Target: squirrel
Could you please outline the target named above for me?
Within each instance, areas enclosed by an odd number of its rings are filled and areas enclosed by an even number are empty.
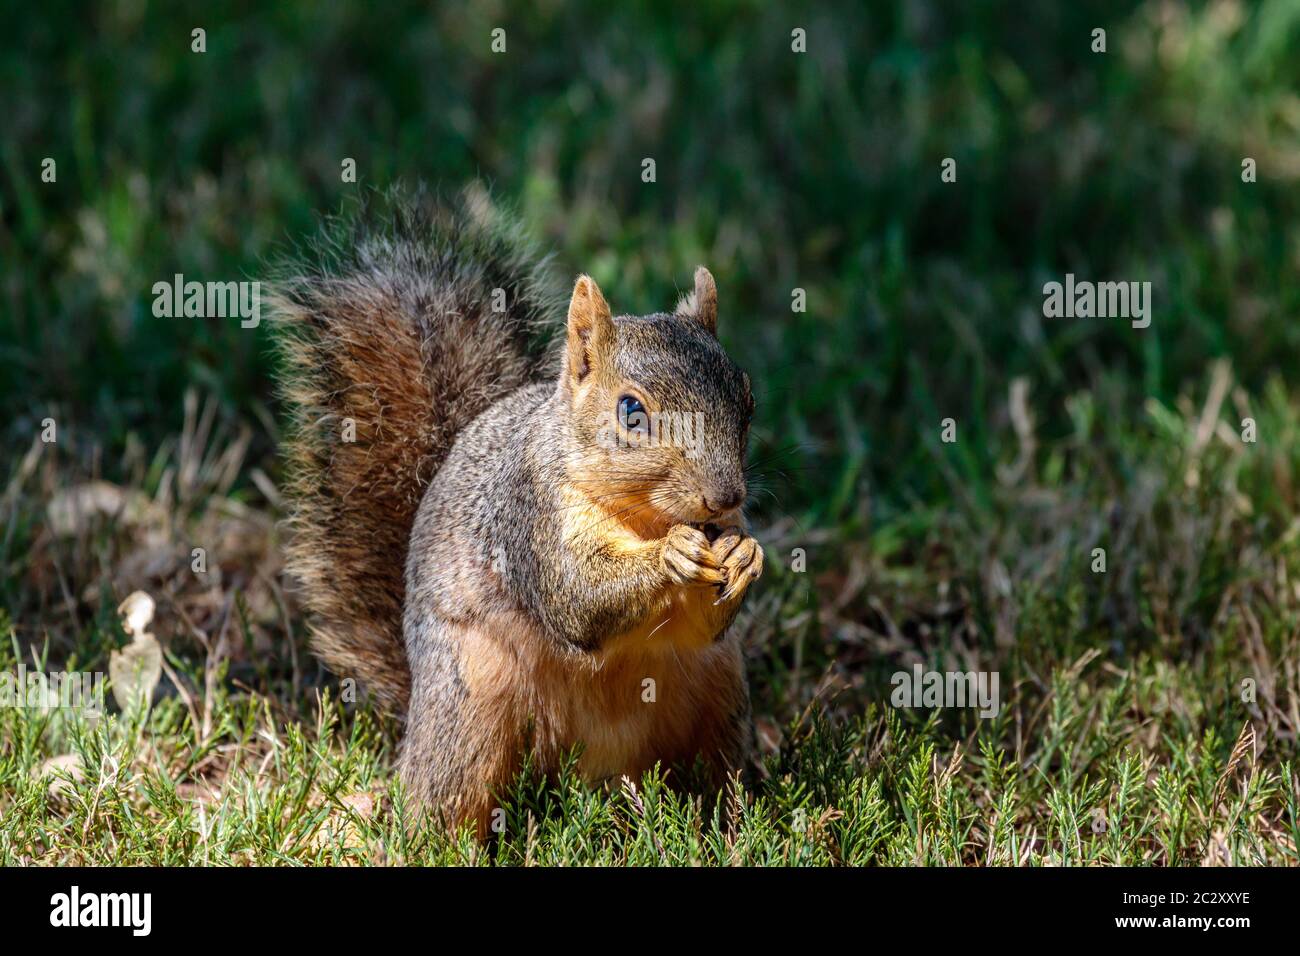
[[[323,239],[293,258],[276,282],[273,300],[282,364],[280,391],[290,411],[287,569],[300,585],[313,650],[336,675],[354,678],[405,724],[396,760],[404,788],[419,806],[484,835],[496,802],[530,753],[550,773],[573,751],[581,777],[594,783],[641,774],[656,764],[702,766],[715,787],[746,766],[752,734],[747,681],[739,638],[729,629],[747,589],[763,570],[763,551],[744,523],[746,449],[754,403],[749,379],[718,343],[716,281],[703,266],[673,313],[614,316],[595,280],[580,274],[571,290],[564,329],[549,259],[538,255],[515,221],[478,195],[454,203],[399,191],[362,201],[356,212],[327,220]]]

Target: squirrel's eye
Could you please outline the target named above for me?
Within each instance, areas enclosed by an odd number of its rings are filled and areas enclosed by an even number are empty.
[[[629,432],[641,432],[645,434],[649,434],[649,419],[641,401],[630,395],[624,395],[619,398],[617,407],[619,424]]]

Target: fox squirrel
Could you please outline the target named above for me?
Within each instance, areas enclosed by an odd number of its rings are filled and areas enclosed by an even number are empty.
[[[284,398],[291,411],[289,571],[300,581],[314,650],[335,673],[356,679],[406,723],[398,761],[407,792],[454,827],[469,822],[483,835],[496,799],[530,747],[544,769],[554,770],[565,752],[579,746],[578,770],[592,782],[702,758],[714,782],[743,767],[751,734],[748,691],[738,638],[727,633],[747,588],[763,569],[763,552],[742,521],[747,437],[754,406],[749,381],[716,339],[717,292],[712,275],[701,266],[675,313],[615,317],[591,277],[578,276],[568,305],[566,333],[549,350],[544,346],[560,304],[546,266],[511,222],[481,198],[448,203],[420,194],[390,193],[327,225],[325,237],[275,285]]]

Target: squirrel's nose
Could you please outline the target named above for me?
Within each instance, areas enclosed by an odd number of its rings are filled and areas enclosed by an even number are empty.
[[[732,488],[714,490],[702,496],[704,505],[707,510],[714,513],[719,513],[731,510],[739,506],[744,499],[744,492],[742,488]]]

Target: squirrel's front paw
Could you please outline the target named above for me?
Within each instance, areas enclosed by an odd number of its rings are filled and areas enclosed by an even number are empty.
[[[763,563],[763,550],[756,540],[737,527],[726,528],[713,542],[712,549],[714,558],[722,570],[724,585],[716,604],[721,604],[739,598],[753,581],[761,574]]]
[[[685,525],[675,525],[665,538],[661,558],[663,568],[673,582],[680,585],[717,585],[724,583],[724,575],[719,569],[707,537],[698,529]]]

